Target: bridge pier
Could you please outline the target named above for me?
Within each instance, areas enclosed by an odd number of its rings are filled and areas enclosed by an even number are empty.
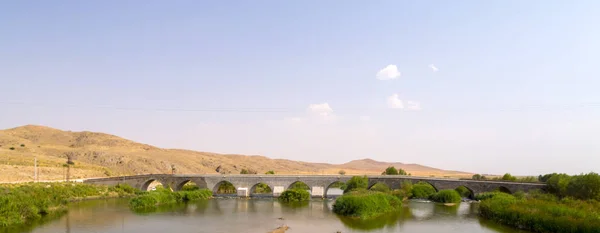
[[[250,193],[249,188],[245,187],[239,187],[241,188],[237,188],[237,196],[240,197],[249,197],[250,195]]]
[[[311,197],[322,198],[324,198],[325,197],[324,188],[325,187],[319,186],[313,186],[311,189]]]
[[[278,197],[285,191],[285,187],[283,186],[274,186],[273,191],[272,189],[273,193],[273,197]]]

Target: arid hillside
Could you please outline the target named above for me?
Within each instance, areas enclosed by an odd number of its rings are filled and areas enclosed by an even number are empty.
[[[39,180],[60,180],[65,178],[67,157],[71,157],[74,163],[70,169],[70,175],[72,179],[95,177],[156,173],[171,173],[174,167],[176,173],[182,174],[223,173],[239,174],[242,169],[249,169],[262,173],[271,170],[278,174],[336,174],[343,169],[347,174],[380,174],[386,167],[391,165],[405,170],[413,175],[424,176],[444,176],[461,177],[470,176],[470,173],[443,170],[415,164],[391,163],[374,161],[370,159],[358,160],[339,165],[320,163],[312,163],[278,159],[271,159],[263,156],[253,155],[249,156],[243,155],[222,154],[174,149],[164,149],[135,142],[112,135],[92,132],[78,132],[64,131],[43,126],[29,125],[0,131],[0,182],[27,181],[34,180],[34,157],[38,160]]]

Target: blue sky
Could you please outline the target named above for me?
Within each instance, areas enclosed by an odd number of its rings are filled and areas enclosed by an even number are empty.
[[[340,163],[363,158],[421,164],[448,169],[487,173],[510,173],[522,175],[556,172],[579,173],[599,170],[600,160],[600,100],[598,63],[600,56],[600,2],[594,1],[325,1],[109,1],[0,1],[0,109],[0,129],[27,124],[39,124],[67,130],[101,131],[157,146],[226,153],[259,154],[271,157],[317,162]]]

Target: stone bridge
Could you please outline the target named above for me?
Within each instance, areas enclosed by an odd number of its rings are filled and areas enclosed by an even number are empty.
[[[295,182],[303,182],[311,188],[311,193],[313,197],[327,197],[327,192],[335,183],[348,181],[352,176],[332,175],[214,175],[180,175],[158,174],[89,179],[83,181],[86,183],[113,186],[122,183],[131,185],[133,187],[143,190],[147,190],[152,182],[159,182],[165,187],[169,187],[175,191],[179,191],[187,182],[192,182],[201,188],[207,188],[213,191],[213,195],[218,195],[217,191],[220,185],[227,182],[231,183],[237,190],[237,195],[242,197],[255,196],[254,191],[258,184],[262,183],[269,186],[273,192],[273,196],[277,196],[285,190],[290,188]],[[468,180],[407,176],[385,176],[367,176],[369,179],[369,188],[377,183],[381,183],[385,184],[392,189],[399,189],[403,182],[408,181],[413,183],[424,182],[431,184],[436,190],[449,189],[454,189],[463,186],[471,191],[473,195],[484,192],[493,191],[499,189],[511,193],[519,191],[527,192],[536,189],[544,189],[546,185],[539,183],[522,183],[512,182]]]

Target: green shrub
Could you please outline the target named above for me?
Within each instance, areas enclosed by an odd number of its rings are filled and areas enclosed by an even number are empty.
[[[8,149],[12,150],[15,150],[15,147],[11,147]]]
[[[337,198],[333,206],[333,211],[338,214],[346,216],[365,218],[371,218],[392,211],[399,210],[401,207],[401,200],[395,196],[379,192],[368,191],[362,190],[364,191],[354,191]]]
[[[310,200],[310,194],[307,190],[303,189],[288,189],[283,192],[277,199],[283,202],[297,202],[306,201]]]
[[[402,190],[406,198],[412,198],[412,193],[413,185],[411,181],[403,181],[403,183],[401,185],[400,190]]]
[[[506,181],[516,181],[517,179],[517,178],[513,176],[509,173],[505,173],[507,174],[504,174],[502,178],[501,179],[501,180]]]
[[[432,200],[439,203],[460,203],[462,199],[460,194],[455,190],[451,189],[446,189],[448,190],[441,190],[433,195],[431,197],[431,201]]]
[[[498,192],[484,192],[475,195],[475,200],[480,201],[486,200],[491,198],[500,193],[504,194],[506,193]]]
[[[397,197],[398,199],[403,200],[407,198],[408,198],[408,194],[407,196],[406,193],[402,190],[392,190],[390,194]]]
[[[421,199],[429,199],[432,195],[436,193],[436,191],[434,187],[427,183],[421,182],[418,183],[413,185],[412,190],[412,198]]]
[[[470,190],[463,186],[459,186],[456,190],[460,195],[462,197],[469,198],[471,195],[472,194]]]
[[[182,187],[180,191],[191,191],[200,190],[200,187],[196,186],[198,185],[191,184],[187,183],[189,184],[186,184]]]
[[[114,192],[118,194],[121,197],[136,195],[138,195],[142,193],[142,191],[132,187],[130,185],[126,184],[118,184],[116,185],[108,188],[109,192]]]
[[[130,208],[135,210],[153,208],[160,205],[165,205],[178,203],[196,200],[204,199],[208,199],[212,196],[212,192],[207,189],[202,189],[191,191],[186,191],[172,192],[171,190],[162,188],[157,188],[157,190],[155,191],[146,192],[139,196],[132,198],[129,203]]]
[[[600,176],[596,173],[590,173],[574,176],[572,178],[567,186],[567,195],[575,198],[584,200],[593,199],[600,201]]]
[[[346,189],[344,190],[344,194],[345,193],[355,190],[366,190],[368,187],[368,177],[366,176],[360,177],[362,176],[353,176],[350,180],[346,182]]]
[[[0,185],[0,227],[5,227],[15,225],[25,224],[33,220],[38,219],[45,215],[63,212],[67,209],[65,205],[70,200],[102,195],[107,193],[108,189],[104,186],[95,186],[87,184],[61,183],[30,183],[28,184],[14,184]]]
[[[272,170],[267,171],[265,174],[270,175],[274,174],[276,173]]]
[[[292,184],[289,189],[297,189],[310,190],[311,188],[306,184],[302,182],[296,182]]]
[[[375,183],[370,189],[370,190],[378,192],[382,192],[386,193],[390,191],[390,189],[386,184],[382,183]]]
[[[267,185],[263,183],[260,183],[256,185],[254,189],[254,193],[261,194],[272,193],[272,192],[271,188]]]
[[[566,198],[561,202],[541,200],[533,198],[519,199],[507,194],[497,194],[493,197],[480,202],[479,215],[485,218],[493,220],[497,222],[535,232],[546,232],[595,233],[600,232],[600,214],[597,202],[593,201],[584,201]]]

